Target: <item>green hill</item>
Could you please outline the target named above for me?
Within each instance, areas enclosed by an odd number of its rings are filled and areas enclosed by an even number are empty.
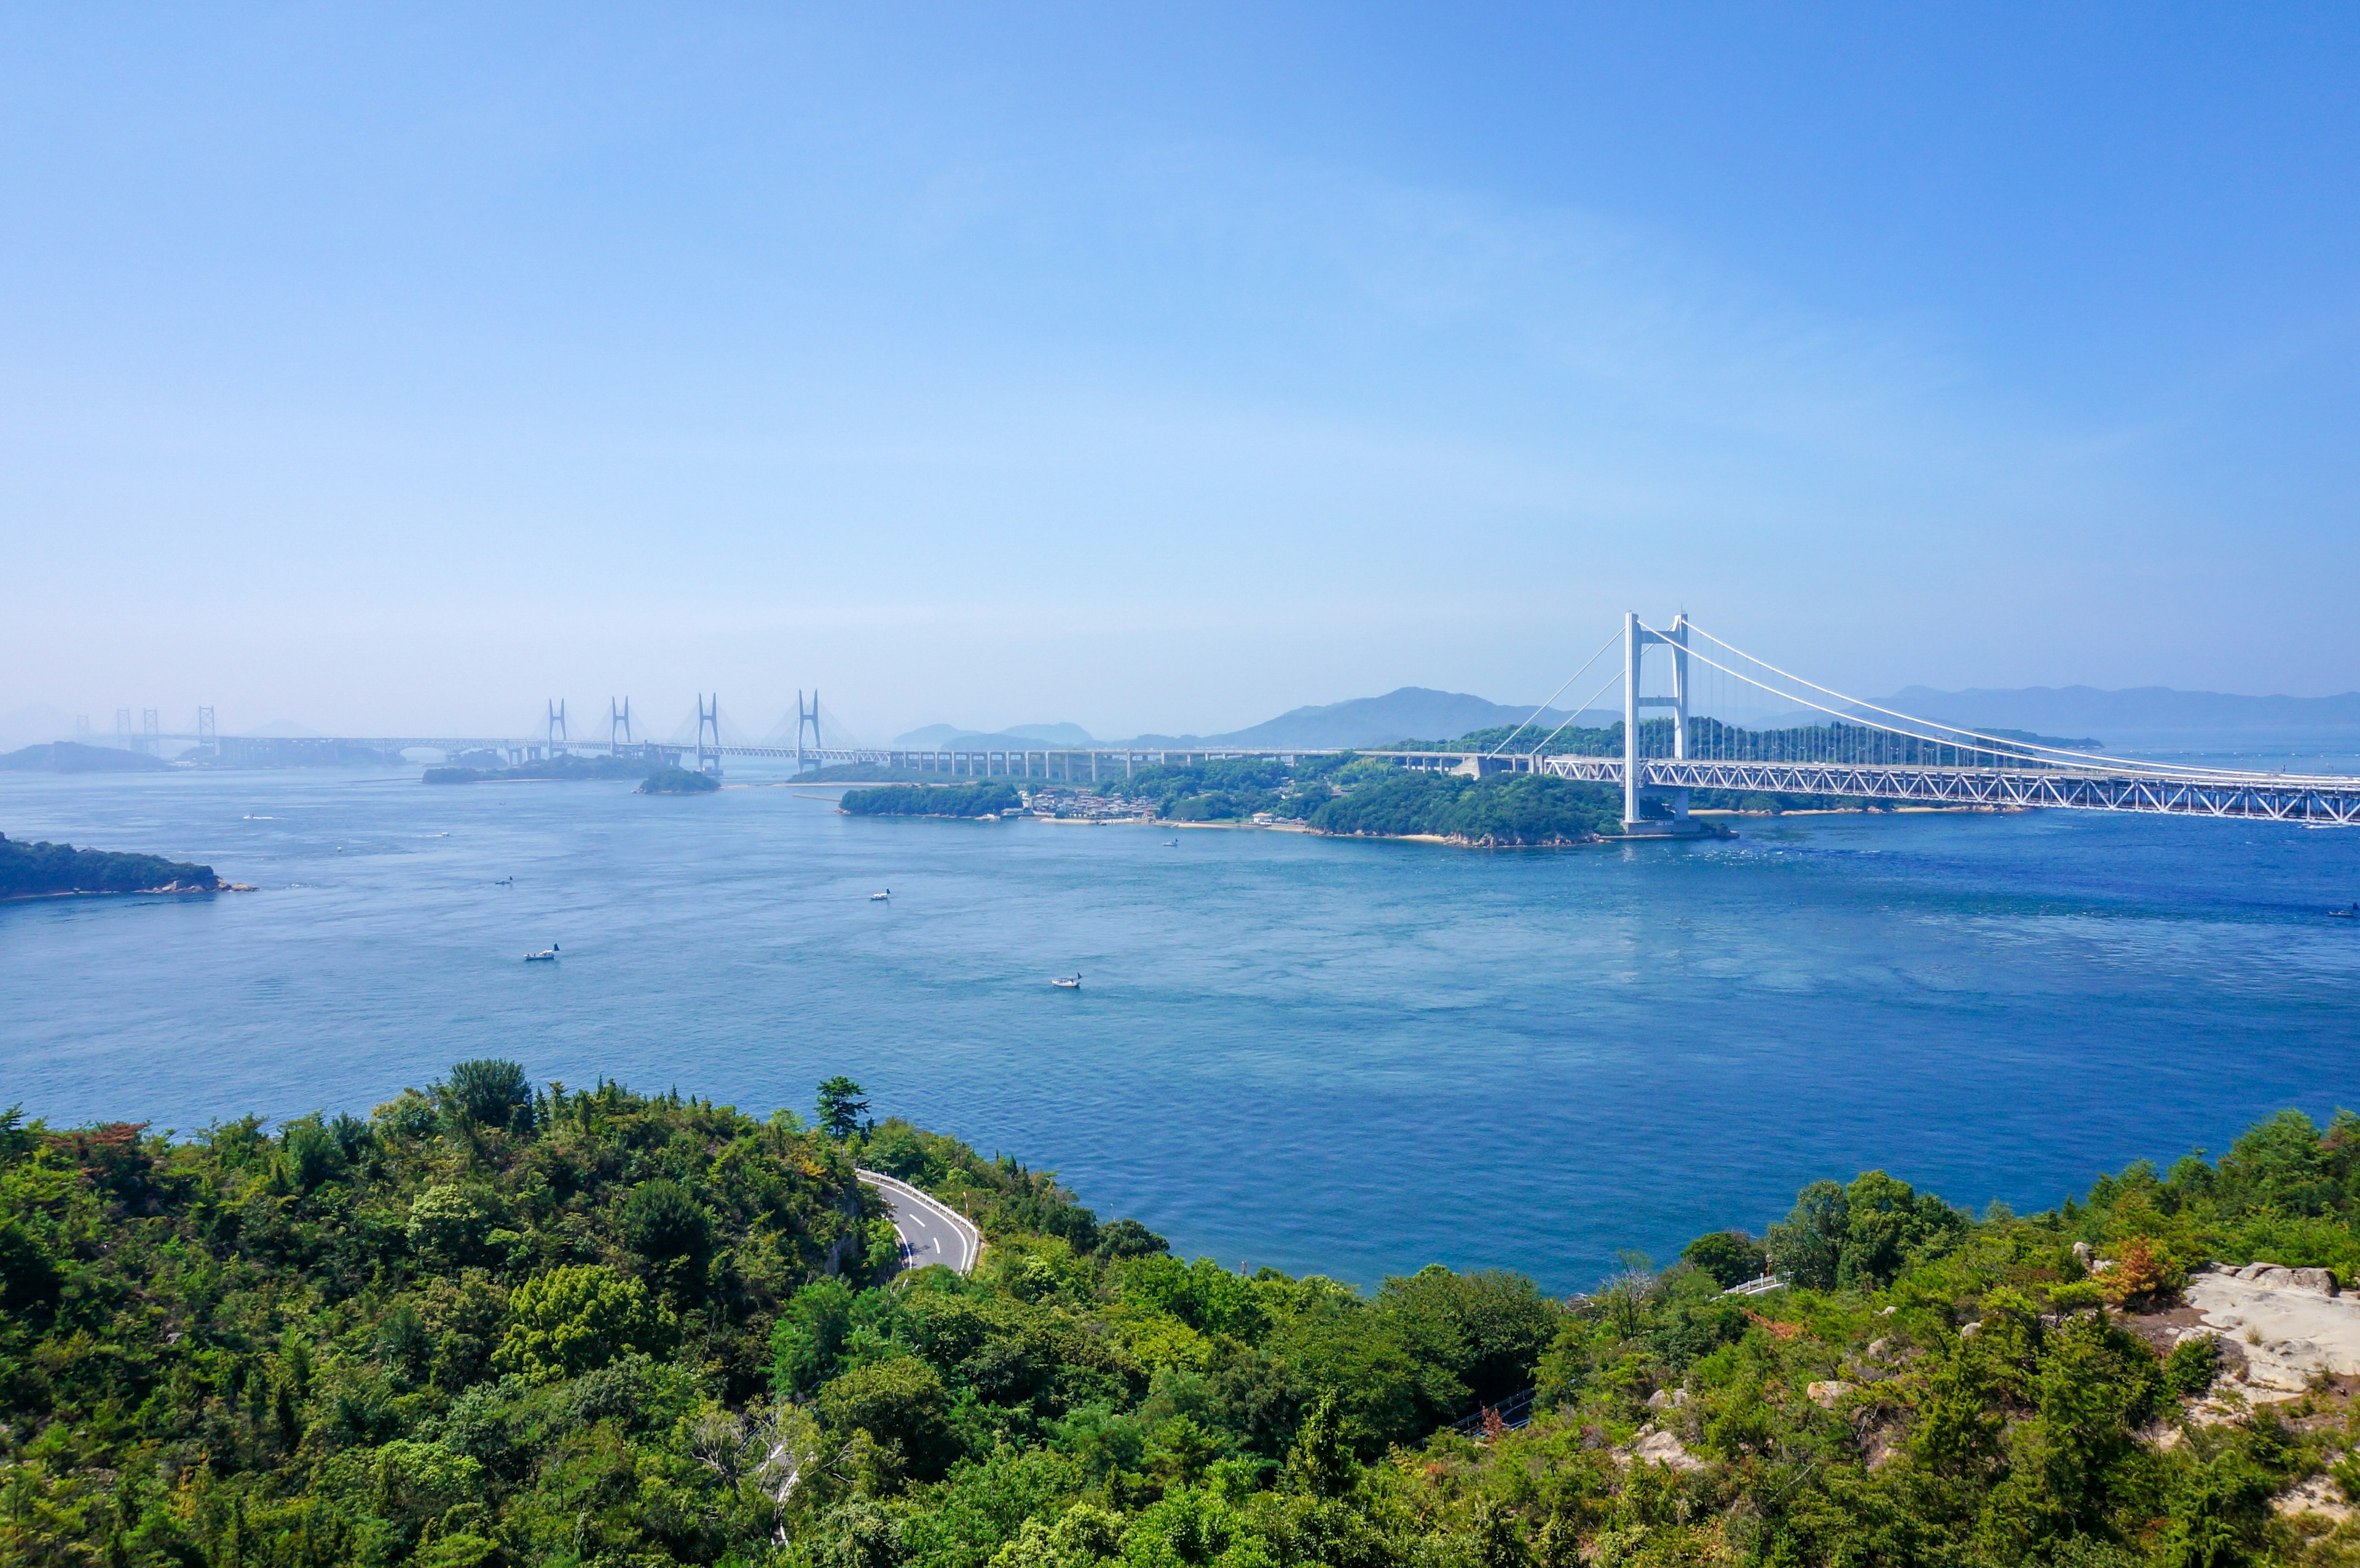
[[[75,848],[67,844],[14,842],[0,833],[0,900],[71,893],[101,893],[215,891],[225,886],[208,866],[169,861],[158,856]]]
[[[2272,1507],[2305,1478],[2326,1508],[2354,1486],[2347,1378],[2276,1396],[2238,1379],[2245,1343],[2190,1327],[2180,1282],[2208,1260],[2360,1265],[2360,1118],[2321,1129],[2290,1111],[2248,1131],[2219,1161],[2135,1166],[2045,1214],[1972,1216],[1881,1172],[1810,1185],[1764,1238],[1715,1231],[1661,1270],[1635,1255],[1591,1293],[1557,1301],[1515,1274],[1426,1269],[1375,1290],[1178,1258],[1136,1221],[1101,1222],[1047,1176],[894,1120],[838,1138],[690,1097],[531,1086],[514,1063],[475,1061],[360,1117],[237,1118],[179,1143],[124,1123],[60,1130],[0,1113],[0,1558],[27,1564],[709,1564],[748,1568],[1527,1568],[1745,1563],[2144,1568],[2344,1563],[2344,1527]],[[988,1242],[976,1275],[899,1274],[891,1225],[856,1166],[898,1174],[976,1218]],[[1767,1265],[1785,1288],[1726,1295]]]

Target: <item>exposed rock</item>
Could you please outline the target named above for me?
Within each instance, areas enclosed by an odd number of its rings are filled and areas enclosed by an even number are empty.
[[[2296,1397],[2320,1375],[2360,1376],[2360,1301],[2295,1287],[2292,1270],[2267,1264],[2251,1273],[2198,1275],[2190,1280],[2185,1300],[2220,1340],[2224,1377],[2238,1379],[2247,1400],[2260,1404]]]
[[[1963,1325],[1959,1332],[1961,1339],[1970,1338],[1979,1334],[1982,1326],[1980,1321]]]
[[[1703,1468],[1703,1462],[1692,1454],[1672,1434],[1650,1426],[1643,1429],[1632,1447],[1629,1456],[1633,1461],[1662,1465],[1677,1471],[1696,1471]]]
[[[2289,1518],[2305,1514],[2316,1515],[2339,1524],[2354,1516],[2354,1508],[2344,1500],[2341,1490],[2333,1480],[2323,1475],[2310,1478],[2275,1497],[2271,1505],[2277,1513]]]
[[[2330,1297],[2338,1295],[2338,1282],[2333,1271],[2323,1268],[2301,1268],[2291,1270],[2291,1288]]]
[[[1688,1403],[1688,1396],[1684,1388],[1657,1389],[1645,1401],[1648,1409],[1658,1411],[1678,1408]]]
[[[1806,1391],[1808,1399],[1825,1409],[1831,1409],[1842,1396],[1853,1391],[1854,1384],[1838,1380],[1823,1380],[1808,1383]]]
[[[2094,1256],[2093,1249],[2086,1241],[2076,1240],[2071,1246],[2072,1254],[2077,1258],[2086,1270],[2092,1265]]]
[[[1870,1343],[1865,1351],[1867,1356],[1879,1359],[1884,1357],[1889,1346],[1889,1340],[1882,1337]]]

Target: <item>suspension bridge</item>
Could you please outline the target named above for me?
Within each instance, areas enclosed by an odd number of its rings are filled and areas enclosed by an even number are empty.
[[[1970,729],[1918,717],[1825,687],[1735,648],[1681,615],[1661,628],[1633,614],[1524,724],[1485,742],[1359,748],[1354,754],[1474,777],[1522,772],[1620,788],[1629,833],[1673,836],[1703,830],[1689,819],[1692,792],[1827,797],[1931,806],[2075,809],[2360,826],[2360,775],[2309,775],[2172,765],[2104,754],[2011,732]],[[1135,774],[1141,768],[1250,758],[1286,760],[1338,754],[1334,748],[1187,746],[878,746],[848,742],[817,698],[797,692],[792,742],[784,721],[759,744],[726,732],[717,696],[698,695],[696,717],[662,741],[636,738],[628,700],[611,700],[604,736],[574,736],[563,702],[550,702],[541,735],[525,737],[389,736],[321,742],[387,750],[494,751],[515,762],[588,750],[717,772],[730,757],[792,761],[799,771],[848,763],[956,779],[1004,777],[1080,784]],[[1604,660],[1601,684],[1546,735],[1537,721]],[[238,737],[218,737],[202,722],[197,735],[148,735],[219,746],[226,757]],[[1597,706],[1621,685],[1620,717]]]

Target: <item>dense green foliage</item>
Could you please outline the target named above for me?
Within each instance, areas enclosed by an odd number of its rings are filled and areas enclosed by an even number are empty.
[[[1021,810],[1024,800],[1014,782],[989,779],[970,784],[935,786],[902,785],[847,790],[838,809],[850,815],[975,818]]]
[[[1765,1242],[1717,1231],[1660,1275],[1636,1258],[1592,1295],[1555,1301],[1515,1275],[1426,1269],[1366,1294],[1328,1280],[1183,1262],[1135,1221],[1100,1224],[1050,1179],[891,1118],[870,1128],[836,1084],[840,1138],[678,1096],[531,1089],[512,1063],[475,1062],[361,1119],[239,1120],[176,1145],[120,1125],[59,1133],[0,1115],[0,1562],[49,1564],[722,1564],[816,1568],[1629,1568],[1712,1563],[2202,1568],[2346,1561],[2360,1528],[2281,1518],[2270,1501],[2303,1476],[2352,1473],[2346,1381],[2253,1414],[2213,1385],[2233,1347],[2199,1337],[2163,1353],[2174,1280],[2205,1258],[2351,1265],[2360,1254],[2360,1120],[2320,1129],[2291,1112],[2251,1130],[2219,1162],[2132,1168],[2049,1214],[1973,1218],[1879,1172],[1809,1187]],[[977,1218],[989,1243],[973,1279],[932,1269],[890,1280],[890,1231],[852,1178],[855,1161],[921,1185]],[[1770,1258],[1819,1283],[1733,1299],[1722,1288],[1760,1267]],[[1530,1389],[1535,1417],[1516,1432],[1480,1413]],[[2092,1278],[2073,1244],[2118,1261]]]
[[[1321,832],[1383,836],[1433,835],[1476,844],[1503,845],[1582,843],[1622,833],[1621,792],[1612,787],[1527,774],[1496,775],[1478,780],[1445,773],[1396,769],[1390,778],[1366,782],[1315,809],[1305,820]]]
[[[223,885],[209,866],[170,861],[158,856],[74,848],[71,844],[12,841],[0,833],[0,899],[76,892],[117,893],[156,889],[216,889]]]
[[[648,777],[639,789],[639,793],[685,795],[715,792],[720,789],[720,780],[714,775],[673,767],[661,769]]]
[[[431,784],[457,784],[509,781],[590,781],[641,778],[644,762],[608,755],[566,755],[508,768],[484,768],[446,766],[425,768],[422,781]]]

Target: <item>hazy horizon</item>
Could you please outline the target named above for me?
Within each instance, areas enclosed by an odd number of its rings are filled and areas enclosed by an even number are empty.
[[[284,720],[328,734],[515,733],[561,696],[579,726],[623,694],[661,735],[707,691],[757,735],[813,688],[869,739],[935,724],[1208,735],[1408,684],[1537,703],[1633,609],[1696,618],[1762,655],[1852,692],[2084,685],[2320,696],[2360,688],[2356,403],[2360,14],[2320,5],[2239,16],[2056,15],[2039,8],[1750,15],[1212,6],[1160,16],[1054,6],[915,16],[367,6],[176,15],[101,5],[0,18],[0,191],[5,198],[0,712],[158,710],[170,730],[210,703],[227,732]]]

